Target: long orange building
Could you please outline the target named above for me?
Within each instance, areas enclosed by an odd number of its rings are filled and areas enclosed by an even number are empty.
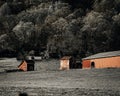
[[[93,55],[90,56],[82,59],[82,67],[83,69],[86,68],[90,68],[88,69],[93,68],[120,68],[120,51],[114,51],[110,52],[106,52],[100,53]]]

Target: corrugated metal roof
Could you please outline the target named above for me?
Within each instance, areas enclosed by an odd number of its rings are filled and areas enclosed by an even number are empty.
[[[90,56],[82,59],[83,60],[91,59],[104,58],[109,57],[120,56],[120,49],[119,51],[115,51],[107,52],[100,53],[93,55]]]
[[[65,56],[60,59],[62,60],[68,60],[73,56]]]

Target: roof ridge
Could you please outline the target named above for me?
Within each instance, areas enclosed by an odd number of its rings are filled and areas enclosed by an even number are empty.
[[[94,59],[107,57],[120,56],[120,50],[116,51],[103,52],[92,55],[85,58],[82,58],[82,60],[89,59]]]

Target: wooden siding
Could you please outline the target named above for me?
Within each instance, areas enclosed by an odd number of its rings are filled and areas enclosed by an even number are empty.
[[[69,70],[69,60],[60,60],[60,70]]]
[[[83,60],[82,65],[83,63],[82,68],[90,68],[91,66],[91,61],[89,60]]]
[[[117,56],[115,57],[102,58],[87,60],[83,60],[82,65],[83,63],[83,67],[81,68],[91,68],[91,63],[94,62],[95,66],[95,68],[120,68],[120,56]]]
[[[95,68],[120,68],[120,56],[115,57],[106,58],[94,59],[90,61],[95,63]]]
[[[18,68],[21,70],[26,71],[27,71],[27,62],[25,61],[23,61],[19,66]]]

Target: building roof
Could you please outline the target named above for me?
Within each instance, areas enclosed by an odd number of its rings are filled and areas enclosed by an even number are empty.
[[[62,60],[68,60],[73,57],[71,56],[65,56],[60,59]]]
[[[93,55],[90,56],[82,59],[82,60],[93,59],[104,58],[111,57],[120,56],[120,50],[118,51],[114,51],[108,52],[104,52]]]
[[[27,63],[24,61],[23,60],[20,64],[20,65],[17,66],[20,67],[24,62]]]
[[[28,63],[26,64],[33,64],[36,63],[32,60],[24,60]]]
[[[19,67],[25,62],[27,64],[32,64],[36,63],[32,60],[23,60],[18,67]]]

